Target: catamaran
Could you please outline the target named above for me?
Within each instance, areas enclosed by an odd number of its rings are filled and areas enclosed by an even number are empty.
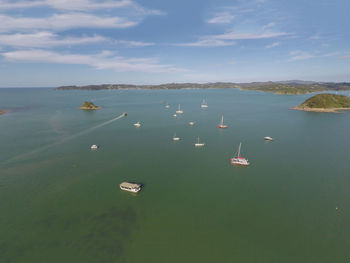
[[[232,165],[238,165],[245,166],[249,166],[250,164],[248,160],[249,159],[244,158],[240,156],[241,144],[240,142],[237,155],[231,158],[230,161]]]
[[[178,114],[182,114],[183,112],[180,108],[180,103],[178,106],[178,110],[175,112]]]
[[[179,141],[180,139],[177,135],[176,137],[176,133],[174,133],[173,140],[174,141]]]
[[[208,108],[208,106],[205,100],[203,99],[201,106],[201,108]]]
[[[223,128],[224,129],[228,127],[228,126],[223,123],[224,117],[222,116],[220,123],[218,126],[218,128]]]
[[[200,138],[198,136],[197,141],[197,143],[195,143],[195,147],[200,147],[205,146],[205,143],[200,142]]]
[[[135,127],[140,127],[141,125],[139,121],[138,122],[133,124]]]

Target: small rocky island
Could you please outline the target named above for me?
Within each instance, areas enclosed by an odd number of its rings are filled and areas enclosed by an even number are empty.
[[[101,109],[103,108],[95,105],[94,104],[94,103],[87,101],[85,101],[80,108],[80,109],[85,110],[94,110]]]
[[[350,98],[346,96],[342,95],[330,94],[319,94],[312,97],[311,97],[304,102],[298,106],[297,106],[292,109],[299,110],[315,112],[329,112],[336,113],[343,110],[350,110]]]

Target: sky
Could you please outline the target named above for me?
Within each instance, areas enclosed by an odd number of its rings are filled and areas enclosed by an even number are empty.
[[[20,0],[0,0],[0,87],[54,87],[63,85],[114,84],[150,84],[194,82],[198,83],[215,82],[239,82],[299,80],[342,82],[350,82],[350,0],[185,0]]]

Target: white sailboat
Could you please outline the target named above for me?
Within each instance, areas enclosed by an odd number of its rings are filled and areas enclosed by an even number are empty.
[[[195,123],[196,122],[190,121],[189,124],[191,126],[193,126]]]
[[[197,141],[197,143],[195,143],[195,147],[200,147],[205,146],[205,143],[200,142],[200,138],[198,136]]]
[[[224,124],[224,119],[223,114],[219,125],[218,124],[218,128],[220,128],[224,129],[228,127],[228,126]]]
[[[133,124],[135,127],[139,128],[141,125],[139,121],[138,122]]]
[[[176,133],[174,133],[173,140],[174,141],[179,141],[180,139],[177,135],[176,137]]]
[[[183,112],[180,107],[180,103],[178,106],[178,110],[175,112],[178,114],[183,114]]]
[[[208,108],[208,106],[205,100],[203,99],[201,106],[201,108]]]
[[[271,137],[267,136],[263,138],[265,139],[263,140],[271,141],[275,140]]]
[[[249,166],[250,164],[248,160],[249,159],[244,158],[240,156],[241,144],[241,142],[239,145],[238,152],[236,156],[231,158],[230,160],[231,164],[236,165],[245,166]]]
[[[165,106],[165,108],[169,109],[170,107],[171,106],[167,103]]]

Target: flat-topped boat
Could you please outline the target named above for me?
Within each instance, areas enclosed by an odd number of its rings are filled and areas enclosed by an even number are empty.
[[[131,192],[136,193],[140,191],[142,186],[141,184],[132,183],[128,182],[122,182],[120,185],[120,189],[122,190]]]

